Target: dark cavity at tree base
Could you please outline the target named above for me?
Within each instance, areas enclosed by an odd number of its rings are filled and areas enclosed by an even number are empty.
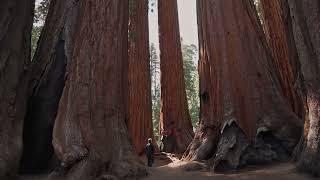
[[[222,131],[218,138],[212,134],[204,139],[202,143],[199,140],[195,139],[185,154],[183,160],[189,160],[200,161],[205,160],[208,166],[216,171],[224,171],[233,170],[237,169],[242,168],[248,165],[263,165],[279,161],[281,162],[290,160],[291,154],[293,147],[288,149],[285,142],[282,141],[275,137],[271,132],[267,131],[262,131],[256,135],[254,142],[250,142],[247,138],[242,130],[238,126],[235,122],[230,123]],[[199,143],[195,143],[196,140]]]

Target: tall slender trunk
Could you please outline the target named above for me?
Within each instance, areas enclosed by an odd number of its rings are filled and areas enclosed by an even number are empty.
[[[183,65],[180,39],[179,24],[177,2],[176,0],[171,0],[163,1],[158,1],[159,24],[160,42],[160,59],[161,81],[161,104],[160,127],[160,132],[163,137],[162,141],[163,145],[163,151],[170,152],[184,152],[192,140],[194,134],[192,128],[191,119],[189,114],[186,94],[184,78]]]
[[[265,163],[275,160],[287,159],[297,143],[301,134],[302,122],[291,109],[282,94],[276,71],[271,57],[266,46],[266,41],[253,4],[252,0],[197,0],[200,58],[199,66],[201,99],[200,124],[193,141],[185,155],[186,160],[211,160],[213,167],[217,170],[234,169],[252,163]]]
[[[151,83],[150,70],[149,47],[148,10],[148,0],[132,0],[131,2],[129,18],[129,59],[128,78],[129,82],[128,93],[128,119],[127,126],[132,138],[135,151],[139,154],[144,153],[144,148],[148,138],[154,138],[153,132],[152,117]]]
[[[310,172],[316,175],[320,176],[319,170],[320,168],[320,95],[320,35],[319,31],[320,27],[320,2],[317,0],[300,0],[292,1],[288,0],[287,3],[289,4],[292,21],[294,35],[297,49],[298,49],[299,58],[301,65],[302,72],[304,76],[307,93],[307,117],[305,121],[304,130],[301,140],[296,150],[295,157],[298,162],[298,167],[303,170]]]
[[[16,174],[19,167],[19,163],[22,152],[22,146],[23,120],[25,115],[27,95],[27,73],[29,69],[31,46],[31,34],[33,18],[34,4],[34,0],[2,0],[0,3],[0,125],[0,179],[7,179],[6,176],[10,176]]]
[[[138,159],[134,154],[131,146],[129,142],[129,138],[125,122],[126,109],[125,104],[127,97],[128,71],[127,69],[128,61],[128,37],[128,1],[110,0],[85,0],[80,2],[79,17],[79,27],[75,37],[75,45],[71,62],[68,64],[66,73],[67,79],[60,103],[53,134],[53,145],[58,158],[62,161],[61,165],[64,170],[69,170],[65,176],[69,179],[86,180],[95,179],[102,174],[113,174],[123,178],[129,176],[135,176],[145,172],[141,166]]]
[[[53,157],[52,134],[60,98],[64,87],[66,64],[71,61],[71,56],[73,48],[73,44],[77,18],[77,12],[79,3],[74,0],[68,0],[64,1],[52,0],[45,25],[41,34],[36,52],[31,67],[29,89],[30,97],[28,103],[27,113],[25,118],[24,133],[24,147],[22,159],[21,172],[32,173],[47,169],[50,164],[55,165],[51,163]]]
[[[304,108],[302,87],[303,79],[300,67],[299,59],[296,48],[293,33],[289,7],[286,1],[280,0],[261,0],[261,6],[263,11],[264,21],[264,27],[267,39],[268,44],[271,50],[273,57],[272,59],[279,75],[279,79],[283,94],[290,105],[292,109],[299,117],[304,118],[305,111]]]

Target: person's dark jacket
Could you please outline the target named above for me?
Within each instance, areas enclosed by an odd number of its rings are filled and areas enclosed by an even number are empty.
[[[152,143],[148,143],[145,148],[145,152],[147,157],[153,157],[155,149]]]

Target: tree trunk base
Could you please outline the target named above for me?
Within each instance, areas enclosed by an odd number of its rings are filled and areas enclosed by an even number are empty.
[[[136,177],[143,177],[147,175],[147,171],[139,159],[131,158],[125,158],[127,159],[111,162],[101,162],[98,158],[94,158],[90,157],[83,157],[83,159],[75,161],[71,164],[61,163],[60,167],[59,167],[53,172],[49,176],[49,180],[63,179],[74,180],[92,180],[113,179],[124,179]]]
[[[319,164],[320,158],[320,152],[315,153],[309,152],[305,152],[301,157],[299,161],[297,162],[297,166],[298,170],[305,172],[307,172],[311,174],[316,177],[320,177],[320,171],[319,173],[320,166],[320,162]]]
[[[320,107],[320,95],[319,91],[320,87],[318,86],[313,87],[309,85],[308,90],[308,94],[307,98],[308,106],[308,116],[305,122],[304,133],[298,145],[297,145],[293,155],[294,159],[297,163],[297,168],[303,172],[307,172],[315,176],[320,177],[320,134],[319,135],[320,129],[319,111]],[[316,83],[311,83],[314,84]]]
[[[266,131],[258,133],[255,138],[255,141],[251,143],[243,132],[236,123],[232,122],[233,123],[229,124],[223,129],[221,134],[217,135],[213,133],[205,138],[202,143],[199,139],[195,139],[191,146],[190,146],[183,159],[188,160],[194,160],[196,161],[207,160],[207,165],[216,171],[224,171],[237,169],[249,165],[267,164],[276,161],[286,161],[290,159],[290,153],[285,145],[285,142],[283,142],[277,138],[270,132]],[[198,143],[194,142],[198,140]]]
[[[171,136],[162,136],[160,151],[163,152],[173,152],[175,151],[176,141],[175,137],[170,135]]]

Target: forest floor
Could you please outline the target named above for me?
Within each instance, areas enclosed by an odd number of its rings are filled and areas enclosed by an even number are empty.
[[[155,167],[149,168],[149,175],[142,180],[177,180],[181,179],[186,180],[271,180],[317,180],[306,174],[303,174],[296,171],[294,164],[289,162],[285,163],[279,163],[266,166],[248,167],[237,171],[225,173],[215,173],[209,170],[205,169],[201,169],[201,165],[197,163],[189,164],[179,161],[178,158],[168,156],[172,162],[168,164],[168,160],[156,158],[155,163]],[[147,161],[143,158],[144,162]]]
[[[187,163],[179,161],[179,157],[171,154],[161,155],[158,154],[155,159],[154,167],[148,168],[149,175],[141,180],[208,180],[271,180],[316,180],[316,178],[312,178],[311,176],[297,172],[293,163],[288,162],[286,163],[279,163],[266,166],[248,167],[237,171],[224,173],[215,173],[209,170],[203,168],[202,163]],[[36,176],[22,177],[18,180],[47,180],[46,175],[41,176]],[[146,164],[146,158],[143,156],[141,156],[141,160]]]

